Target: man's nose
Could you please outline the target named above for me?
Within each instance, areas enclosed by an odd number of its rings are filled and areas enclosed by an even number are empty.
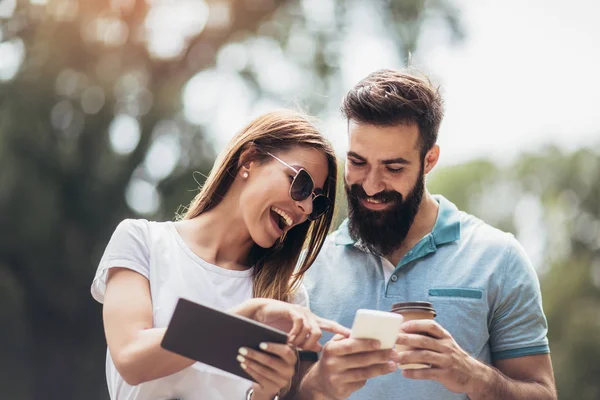
[[[362,184],[363,189],[368,196],[373,196],[378,193],[384,190],[385,187],[381,178],[379,174],[376,170],[371,170],[366,176]]]

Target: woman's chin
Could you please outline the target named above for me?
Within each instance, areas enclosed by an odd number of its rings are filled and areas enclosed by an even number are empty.
[[[278,226],[276,222],[271,217],[265,227],[259,231],[255,232],[257,235],[252,235],[252,239],[259,247],[267,249],[272,247],[276,242],[284,233],[283,229]]]
[[[273,247],[277,240],[277,238],[273,238],[272,235],[260,235],[263,237],[257,237],[253,238],[253,240],[257,246],[266,249]]]

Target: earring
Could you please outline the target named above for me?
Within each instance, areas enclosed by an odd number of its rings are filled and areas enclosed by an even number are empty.
[[[244,171],[242,174],[242,176],[244,179],[248,178],[249,175],[247,171]]]

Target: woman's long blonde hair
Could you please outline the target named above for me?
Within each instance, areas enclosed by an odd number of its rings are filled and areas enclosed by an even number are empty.
[[[323,188],[324,194],[335,204],[337,168],[335,153],[331,145],[320,133],[305,115],[288,109],[265,114],[252,121],[235,136],[217,159],[212,170],[200,191],[192,201],[182,219],[191,219],[215,207],[228,192],[241,166],[249,161],[263,162],[270,158],[266,152],[276,153],[289,150],[298,146],[316,149],[325,153],[328,163],[328,175]],[[307,221],[293,228],[282,238],[278,239],[272,247],[267,249],[254,245],[250,252],[248,263],[255,268],[254,273],[253,296],[288,301],[300,282],[304,274],[313,263],[320,250],[329,231],[333,218],[333,206],[322,217],[315,221]],[[301,253],[305,247],[306,252],[301,264],[295,272]]]

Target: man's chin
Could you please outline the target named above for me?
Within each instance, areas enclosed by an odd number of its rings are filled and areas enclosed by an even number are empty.
[[[402,224],[402,220],[394,212],[394,208],[381,210],[374,210],[364,207],[361,202],[357,202],[349,209],[349,233],[353,240],[360,242],[361,246],[367,249],[372,253],[384,256],[391,253],[401,245],[405,238],[409,228],[406,224]],[[395,224],[392,221],[400,222]]]
[[[366,226],[364,221],[368,221],[368,229],[373,230],[371,229],[379,230],[383,229],[388,221],[388,215],[385,210],[373,210],[359,206],[360,208],[354,212],[349,214],[349,218],[355,226]]]

